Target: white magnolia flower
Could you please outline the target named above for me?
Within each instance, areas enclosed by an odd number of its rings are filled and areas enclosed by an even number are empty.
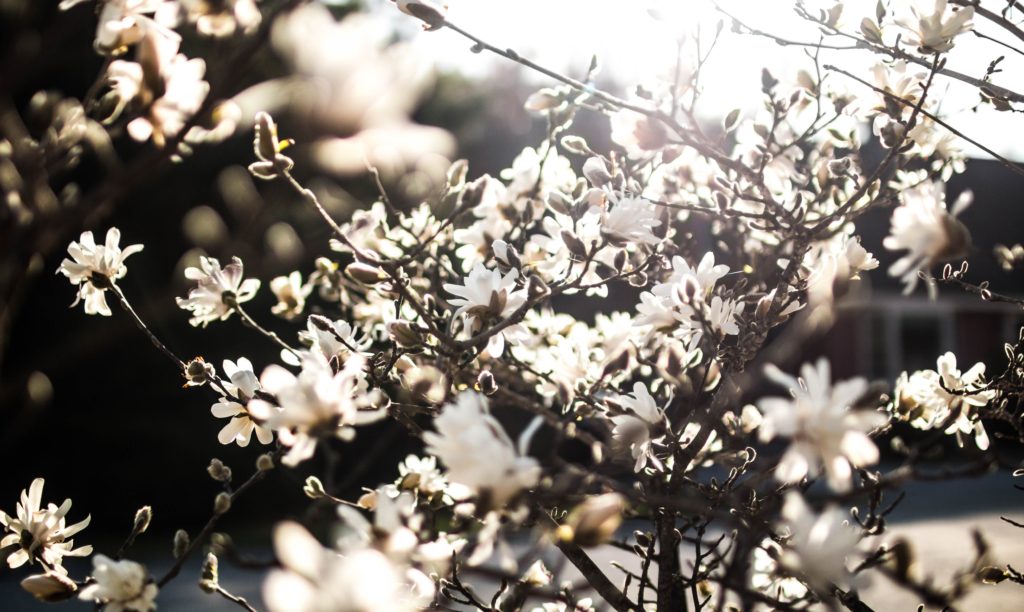
[[[434,420],[435,431],[422,434],[427,452],[441,460],[447,468],[447,478],[452,482],[465,486],[477,493],[488,492],[494,504],[500,507],[521,490],[535,486],[540,476],[540,468],[535,459],[516,449],[501,424],[490,414],[486,397],[474,391],[464,391],[451,403],[444,406],[441,412]]]
[[[80,599],[95,602],[102,605],[105,612],[147,612],[156,609],[155,598],[158,591],[157,585],[152,581],[143,565],[129,560],[116,561],[103,555],[95,555],[93,559],[92,583],[84,587],[79,594]]]
[[[559,601],[557,602],[549,602],[543,603],[538,607],[533,607],[532,612],[595,612],[597,608],[595,608],[593,599],[588,597],[577,600],[571,608],[567,603]]]
[[[263,585],[263,599],[272,612],[322,612],[326,611],[367,612],[411,612],[422,609],[429,601],[430,597],[410,584],[406,572],[383,553],[373,548],[361,548],[340,554],[325,548],[304,528],[296,523],[286,522],[277,526],[274,532],[274,550],[283,568],[272,570]]]
[[[190,323],[194,326],[204,326],[213,321],[227,319],[235,309],[235,304],[241,304],[253,298],[260,285],[259,279],[243,279],[243,262],[237,257],[233,257],[231,263],[222,268],[218,259],[210,257],[200,257],[200,268],[188,267],[185,271],[185,277],[196,282],[197,286],[190,291],[187,298],[176,298],[178,306],[193,313]]]
[[[986,451],[991,442],[976,409],[988,404],[995,396],[995,391],[985,388],[985,364],[980,362],[962,374],[957,367],[956,356],[950,351],[937,358],[937,370],[918,371],[909,376],[905,371],[896,382],[894,406],[898,417],[919,429],[930,429],[948,423],[945,433],[956,434],[958,443],[962,446],[964,435],[972,435],[978,447]]]
[[[943,184],[936,182],[927,182],[917,187],[902,191],[900,195],[901,204],[893,211],[890,232],[883,243],[886,248],[892,250],[905,250],[909,251],[889,268],[889,275],[901,278],[905,286],[904,293],[909,294],[916,287],[919,270],[924,271],[939,262],[960,256],[969,249],[970,237],[966,227],[954,217],[970,205],[972,197],[970,192],[962,193],[950,211],[947,211]]]
[[[364,372],[365,359],[358,355],[350,356],[341,369],[335,372],[327,360],[316,354],[310,354],[302,361],[302,369],[298,376],[277,365],[271,365],[264,370],[260,379],[263,390],[276,396],[280,411],[274,412],[269,404],[260,398],[249,403],[249,408],[259,417],[267,420],[267,426],[278,432],[281,442],[290,449],[282,460],[285,465],[293,466],[313,456],[318,437],[329,435],[349,440],[354,434],[353,427],[377,421],[385,416],[386,410],[371,405]]]
[[[661,242],[661,238],[654,235],[652,231],[663,223],[657,218],[658,212],[654,205],[642,198],[623,197],[611,207],[611,210],[602,214],[601,225],[602,235],[613,244],[617,246],[625,246],[631,244],[640,244],[655,245]]]
[[[878,448],[867,434],[886,423],[886,415],[877,411],[852,409],[855,401],[864,394],[868,386],[866,379],[856,378],[831,385],[829,362],[822,357],[816,365],[804,364],[799,379],[789,376],[773,366],[766,367],[766,376],[790,391],[791,398],[764,398],[757,404],[764,417],[760,430],[762,440],[767,441],[779,436],[791,438],[792,442],[776,469],[776,477],[784,483],[797,483],[807,476],[816,477],[822,463],[830,486],[839,491],[849,490],[852,483],[852,468],[872,464],[878,460]]]
[[[664,420],[664,413],[643,383],[638,382],[633,385],[633,395],[615,395],[612,401],[626,409],[628,413],[609,417],[614,425],[612,434],[617,443],[628,446],[634,461],[634,471],[638,472],[646,466],[651,456],[651,443],[657,440],[651,438],[651,426],[660,425]]]
[[[141,142],[151,139],[156,146],[164,146],[168,138],[177,135],[187,122],[200,108],[209,90],[209,84],[202,79],[205,73],[205,63],[201,58],[190,59],[178,52],[179,40],[147,34],[138,46],[137,61],[114,60],[109,66],[107,75],[109,83],[119,99],[118,113],[128,104],[134,102],[145,113],[128,122],[127,129],[132,138]]]
[[[74,261],[65,258],[56,272],[66,275],[72,284],[79,285],[77,297],[72,307],[84,300],[86,314],[112,315],[105,298],[105,292],[112,282],[124,277],[127,271],[124,261],[129,256],[142,250],[144,245],[138,244],[129,246],[122,250],[119,245],[120,231],[112,227],[107,230],[105,244],[97,246],[91,231],[82,233],[78,242],[72,242],[67,249]]]
[[[231,382],[224,385],[229,396],[223,397],[210,409],[214,417],[231,419],[218,434],[218,441],[225,445],[236,443],[242,448],[248,445],[254,431],[260,443],[269,445],[273,440],[273,433],[271,429],[261,424],[260,420],[254,419],[247,408],[249,401],[253,399],[260,388],[260,384],[248,359],[241,357],[236,363],[229,360],[223,361],[223,369]]]
[[[372,342],[372,338],[368,335],[362,333],[345,320],[331,320],[319,315],[311,315],[307,320],[307,329],[298,333],[300,342],[309,347],[308,351],[300,351],[300,355],[307,352],[320,354],[328,361],[335,359],[343,362],[352,354],[368,356],[367,350]],[[291,365],[300,365],[299,361]]]
[[[790,491],[786,496],[782,512],[782,517],[788,528],[790,536],[786,541],[786,548],[779,561],[788,570],[805,579],[811,587],[821,592],[827,592],[831,584],[845,585],[848,581],[849,575],[845,560],[856,551],[859,535],[844,518],[844,512],[838,507],[828,508],[819,515],[814,514],[799,493]]]
[[[173,40],[177,40],[181,38],[166,26],[169,22],[173,22],[173,15],[177,8],[176,2],[168,0],[103,0],[99,16],[95,41],[95,46],[98,51],[105,54],[121,54],[130,46],[139,42],[149,31]],[[66,10],[87,0],[63,0],[60,5],[60,10]]]
[[[610,117],[611,131],[611,140],[625,149],[630,157],[637,158],[642,157],[660,149],[667,144],[668,133],[664,124],[643,114],[628,109],[624,109],[613,113]]]
[[[941,53],[949,51],[954,45],[953,39],[960,34],[973,29],[974,7],[950,8],[946,0],[912,0],[907,2],[903,14],[897,16],[895,22],[905,30],[908,35],[904,40],[917,48],[923,53]]]
[[[770,596],[785,602],[791,602],[802,598],[807,595],[808,589],[799,579],[782,574],[777,560],[783,556],[783,549],[770,538],[766,538],[752,553],[750,581],[752,587]]]
[[[673,272],[668,280],[655,286],[651,292],[658,296],[663,297],[671,295],[676,291],[676,286],[680,285],[688,278],[695,280],[698,288],[697,296],[702,298],[709,295],[718,281],[729,273],[729,267],[724,264],[715,265],[715,257],[713,252],[707,252],[696,267],[691,267],[683,257],[674,256],[672,260]]]
[[[403,489],[414,489],[428,498],[436,493],[445,490],[447,483],[445,478],[437,466],[437,459],[432,456],[419,457],[415,455],[409,455],[403,462],[398,465],[399,478],[396,484]]]
[[[261,21],[261,14],[254,0],[220,0],[213,2],[206,0],[179,0],[189,22],[195,24],[198,32],[205,35],[217,37],[228,37],[234,34],[237,29],[248,34],[256,29]]]
[[[287,320],[292,320],[301,315],[305,307],[305,301],[314,288],[312,284],[303,284],[300,271],[294,271],[287,276],[276,277],[270,281],[270,289],[278,300],[277,304],[272,307],[271,312]]]
[[[7,562],[12,569],[27,563],[42,562],[48,569],[63,573],[62,560],[64,556],[79,557],[88,556],[92,551],[91,545],[74,549],[72,537],[89,525],[92,516],[72,525],[67,525],[65,518],[73,503],[67,498],[59,507],[54,504],[42,505],[43,478],[36,478],[27,491],[23,490],[14,518],[0,511],[0,523],[5,529],[5,534],[0,543],[0,549],[15,545],[18,549],[8,555]]]
[[[502,276],[498,270],[489,270],[481,264],[477,264],[470,272],[462,285],[444,283],[443,288],[458,298],[450,300],[451,304],[458,307],[452,318],[463,317],[463,331],[472,335],[482,330],[485,323],[491,323],[509,316],[527,301],[527,289],[516,289],[517,271],[513,270]],[[489,337],[487,349],[492,356],[499,357],[503,352],[506,333],[513,330],[509,329]]]

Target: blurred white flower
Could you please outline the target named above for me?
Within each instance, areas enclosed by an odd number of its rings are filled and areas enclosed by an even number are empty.
[[[307,320],[307,329],[298,333],[299,340],[304,345],[309,347],[307,351],[299,351],[300,356],[306,353],[317,353],[321,355],[328,361],[332,360],[345,361],[349,355],[354,354],[369,356],[368,350],[372,342],[372,337],[352,327],[350,323],[344,320],[331,320],[321,315],[310,315]],[[292,365],[301,365],[301,359],[297,360],[289,354],[285,360]]]
[[[445,405],[434,421],[435,431],[422,434],[427,452],[441,460],[447,469],[446,476],[450,481],[467,487],[480,494],[486,491],[494,505],[502,506],[518,492],[536,485],[540,476],[540,468],[535,459],[517,451],[501,424],[490,414],[486,397],[474,391],[465,391],[457,396],[455,402]]]
[[[660,425],[664,419],[663,411],[643,383],[638,382],[633,385],[633,395],[615,395],[610,399],[626,410],[626,414],[618,414],[609,418],[614,425],[612,435],[616,442],[628,448],[634,460],[634,471],[638,472],[646,466],[651,456],[651,443],[657,440],[651,438],[651,426]]]
[[[222,268],[220,262],[215,258],[202,256],[200,260],[200,268],[188,267],[185,271],[186,278],[197,282],[196,287],[191,290],[186,298],[175,298],[179,307],[192,312],[191,325],[204,327],[213,321],[227,319],[235,309],[235,305],[246,302],[253,298],[260,285],[259,279],[243,279],[243,262],[237,257],[233,257],[231,263]]]
[[[969,206],[973,195],[968,191],[963,192],[954,204],[951,210],[947,211],[944,186],[938,181],[928,181],[917,187],[899,192],[901,204],[893,211],[890,232],[883,243],[886,248],[892,250],[907,250],[908,252],[892,265],[888,272],[890,276],[900,277],[905,286],[903,294],[909,294],[916,287],[919,271],[926,271],[938,262],[962,256],[970,249],[970,236],[966,227],[954,217]],[[934,288],[930,283],[929,289],[933,294]]]
[[[837,507],[827,509],[819,515],[815,515],[798,492],[787,492],[782,511],[782,517],[789,531],[780,561],[783,566],[806,580],[809,586],[820,592],[828,592],[832,584],[844,585],[848,583],[850,575],[845,560],[856,552],[859,535],[845,520],[843,510]]]
[[[118,55],[124,53],[128,47],[137,43],[149,32],[174,40],[179,40],[180,36],[167,27],[168,23],[173,22],[178,3],[172,0],[102,0],[94,46],[98,51],[105,54]],[[62,0],[59,6],[62,11],[88,0]]]
[[[64,259],[57,272],[65,275],[74,284],[79,286],[77,296],[72,307],[84,300],[86,314],[112,315],[105,298],[105,292],[112,282],[124,277],[127,271],[124,261],[129,256],[142,250],[144,245],[138,244],[129,246],[122,250],[119,245],[120,231],[113,227],[108,229],[104,245],[97,245],[91,231],[82,232],[78,242],[72,242],[67,249],[73,260]]]
[[[67,525],[65,518],[73,503],[67,498],[59,507],[54,504],[42,505],[43,478],[36,478],[27,491],[23,490],[14,517],[0,511],[0,523],[5,529],[5,534],[0,543],[0,549],[16,545],[18,549],[8,555],[7,562],[12,569],[24,564],[39,561],[50,570],[65,573],[62,564],[63,557],[82,557],[91,554],[93,546],[85,546],[74,549],[72,537],[89,525],[92,516],[72,525]]]
[[[224,396],[210,409],[214,417],[231,419],[218,434],[218,441],[225,445],[236,443],[240,448],[248,445],[254,431],[260,443],[269,445],[273,440],[273,432],[250,414],[247,408],[249,401],[253,399],[260,388],[260,384],[248,359],[243,357],[234,362],[226,359],[223,363],[223,369],[231,382],[224,385],[229,396]]]
[[[115,117],[131,102],[144,113],[128,122],[127,129],[132,138],[141,142],[151,139],[155,145],[162,147],[170,137],[176,136],[188,121],[201,107],[209,90],[209,84],[202,79],[205,73],[205,62],[200,58],[190,59],[178,52],[179,40],[146,33],[140,42],[135,62],[116,60],[109,65],[107,77],[113,91],[119,100]]]
[[[462,285],[451,283],[442,284],[444,289],[457,297],[448,301],[457,308],[452,319],[463,317],[463,332],[472,335],[481,331],[485,323],[491,323],[509,316],[527,301],[527,292],[525,288],[516,290],[516,281],[519,276],[517,270],[512,270],[503,276],[498,270],[489,270],[481,264],[477,264],[470,272]],[[507,329],[490,337],[487,346],[488,352],[495,357],[500,356],[504,350],[505,334],[515,330]]]
[[[156,609],[155,597],[158,591],[157,585],[152,581],[143,565],[129,560],[114,560],[99,554],[92,558],[93,568],[91,575],[94,582],[84,587],[79,594],[80,599],[95,602],[103,607],[104,612],[147,612]]]
[[[395,484],[402,489],[415,490],[424,495],[428,498],[436,493],[444,490],[447,484],[446,480],[437,466],[437,459],[432,456],[419,457],[415,455],[410,455],[398,465],[399,477]]]
[[[305,307],[305,301],[314,288],[312,284],[303,284],[300,271],[293,271],[287,276],[278,276],[271,280],[270,289],[278,300],[277,304],[272,307],[271,312],[287,320],[292,320],[301,315]]]
[[[610,115],[611,133],[611,138],[614,143],[622,146],[630,157],[637,158],[652,154],[666,145],[668,141],[668,133],[664,124],[643,114],[627,109],[622,109]]]
[[[750,580],[752,587],[768,595],[779,599],[784,602],[792,602],[807,595],[808,589],[799,579],[781,573],[778,561],[783,555],[783,549],[769,537],[752,551]]]
[[[904,40],[924,53],[942,53],[952,50],[954,37],[973,28],[974,7],[948,7],[948,0],[910,0],[900,4],[902,10],[895,18],[895,23],[905,30],[908,35]]]
[[[263,585],[263,599],[272,612],[321,612],[329,610],[343,610],[347,612],[414,612],[429,603],[429,597],[409,584],[401,569],[384,554],[372,548],[361,548],[340,554],[321,546],[305,528],[294,522],[285,522],[276,527],[274,533],[274,550],[282,568],[271,571]]]
[[[532,612],[596,612],[597,608],[594,607],[594,600],[588,597],[577,600],[571,607],[563,601],[542,603],[539,607],[533,607]]]
[[[816,477],[822,463],[830,486],[837,491],[848,491],[852,484],[852,469],[872,464],[878,460],[879,450],[867,434],[886,423],[887,417],[881,412],[873,410],[854,410],[854,403],[868,390],[866,379],[856,378],[831,384],[829,362],[823,358],[814,365],[807,363],[801,368],[801,378],[794,378],[771,366],[766,368],[766,376],[789,390],[791,398],[764,398],[757,404],[764,417],[760,430],[761,439],[767,441],[779,436],[791,438],[792,442],[776,468],[776,477],[783,483],[797,483],[805,477]]]
[[[198,32],[205,35],[217,37],[228,37],[232,35],[238,30],[249,34],[258,27],[261,21],[261,14],[254,0],[216,0],[212,2],[208,0],[180,0],[182,9],[190,23],[194,23]]]

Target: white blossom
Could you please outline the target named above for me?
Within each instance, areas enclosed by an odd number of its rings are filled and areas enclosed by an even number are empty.
[[[62,557],[82,557],[91,554],[93,546],[74,547],[72,537],[90,524],[91,515],[76,524],[68,525],[65,518],[73,503],[67,498],[59,507],[52,503],[42,506],[43,478],[36,478],[27,490],[23,490],[14,517],[0,511],[0,523],[5,529],[5,534],[0,543],[0,549],[16,545],[18,549],[8,555],[7,562],[12,569],[27,563],[42,562],[49,570],[66,573],[62,566]]]
[[[373,422],[384,417],[385,411],[370,404],[371,396],[367,391],[364,367],[365,359],[358,355],[350,356],[341,369],[335,372],[327,360],[316,354],[311,354],[302,361],[302,369],[298,376],[277,365],[268,366],[259,378],[263,390],[275,396],[281,411],[274,412],[268,402],[258,399],[250,402],[249,409],[267,421],[267,426],[278,432],[280,441],[290,449],[282,460],[285,465],[293,466],[313,456],[318,436],[328,435],[350,440],[354,432],[353,427]]]
[[[129,46],[136,44],[149,32],[174,40],[180,40],[179,36],[167,27],[168,22],[173,21],[173,14],[177,8],[176,2],[165,0],[102,0],[95,40],[95,48],[102,53],[115,55],[123,53]],[[61,0],[60,9],[66,10],[87,0]]]
[[[206,0],[180,0],[182,9],[190,23],[194,23],[198,32],[205,35],[217,37],[229,37],[238,30],[249,34],[258,27],[261,21],[261,14],[254,0],[220,0],[213,2]]]
[[[916,287],[919,271],[925,271],[940,261],[957,257],[965,253],[970,245],[969,231],[954,217],[969,206],[972,197],[969,191],[962,193],[951,210],[947,211],[943,184],[929,181],[917,187],[899,192],[901,203],[893,212],[890,233],[882,243],[887,249],[909,251],[889,268],[889,275],[901,278],[905,286],[904,293],[909,294]]]
[[[631,244],[657,245],[662,239],[654,235],[652,231],[663,223],[657,218],[658,212],[653,204],[642,198],[623,197],[612,205],[611,210],[602,214],[601,225],[602,235],[615,245],[620,246]]]
[[[235,305],[250,301],[260,286],[259,279],[243,279],[243,262],[237,257],[233,257],[231,263],[222,268],[220,263],[215,257],[200,257],[200,268],[188,267],[185,271],[186,278],[197,282],[196,287],[191,290],[186,298],[176,298],[177,303],[180,308],[191,311],[193,315],[189,322],[194,326],[205,326],[214,321],[227,319],[235,309]]]
[[[57,272],[65,275],[73,284],[78,285],[78,293],[72,307],[83,301],[86,313],[107,316],[112,314],[106,301],[105,292],[112,282],[124,277],[127,271],[124,261],[129,256],[142,250],[144,245],[138,244],[129,246],[122,250],[119,245],[120,231],[113,227],[107,230],[105,243],[101,245],[96,244],[91,230],[82,233],[78,242],[72,242],[67,249],[73,260],[64,259]]]
[[[453,316],[454,320],[463,317],[463,331],[471,335],[480,331],[485,322],[491,322],[508,317],[527,301],[527,289],[516,289],[517,271],[513,270],[503,276],[499,271],[486,269],[482,264],[476,264],[462,284],[444,283],[443,288],[456,297],[449,302],[458,307]],[[507,330],[493,335],[489,338],[487,349],[491,355],[497,357],[503,353]]]
[[[128,560],[114,560],[102,555],[97,555],[92,558],[93,570],[91,575],[93,582],[82,589],[79,594],[80,599],[95,602],[102,605],[105,612],[147,612],[156,609],[155,598],[159,589],[149,576],[144,566],[136,562]]]
[[[799,493],[790,491],[786,496],[781,514],[789,532],[780,561],[785,568],[806,580],[809,585],[820,592],[827,592],[831,584],[846,585],[850,579],[845,560],[856,552],[859,535],[845,519],[843,511],[837,507],[827,509],[819,515],[813,513]]]
[[[750,578],[752,587],[770,596],[785,602],[792,602],[807,595],[808,589],[800,579],[783,574],[778,561],[783,555],[783,548],[767,537],[752,553]]]
[[[434,421],[435,430],[423,433],[426,452],[437,457],[447,468],[446,476],[450,481],[464,486],[479,494],[486,491],[495,505],[501,506],[520,491],[535,486],[540,476],[540,468],[535,459],[517,450],[501,425],[490,413],[486,396],[473,391],[464,391],[456,397],[455,402],[446,404]]]
[[[904,7],[902,14],[897,15],[895,21],[908,35],[904,40],[924,53],[942,53],[951,50],[956,36],[973,28],[974,7],[949,7],[947,0],[910,0],[900,5]]]
[[[228,396],[222,396],[218,402],[212,406],[211,411],[214,417],[231,419],[218,434],[218,441],[222,444],[227,445],[233,442],[242,448],[248,445],[254,431],[260,444],[270,444],[273,440],[273,432],[250,414],[248,407],[249,401],[253,399],[260,388],[260,384],[248,359],[243,357],[234,362],[226,359],[223,363],[223,369],[231,383],[223,383]]]
[[[278,300],[277,304],[272,307],[271,312],[287,320],[292,320],[301,315],[305,307],[305,302],[313,288],[313,284],[303,284],[300,272],[294,271],[287,276],[278,276],[271,280],[270,289]]]
[[[789,390],[791,398],[764,398],[757,404],[764,417],[760,430],[761,439],[767,441],[779,436],[791,438],[792,442],[776,468],[776,477],[784,483],[797,483],[805,477],[819,475],[822,463],[830,486],[839,491],[850,490],[853,468],[872,464],[878,460],[879,452],[868,433],[887,422],[884,413],[872,410],[854,410],[854,404],[867,390],[867,381],[861,377],[830,384],[830,364],[823,357],[816,365],[804,364],[799,379],[785,374],[773,366],[766,367],[766,376]]]
[[[614,426],[612,434],[617,443],[627,445],[634,460],[634,471],[638,472],[644,468],[652,456],[651,444],[661,438],[651,436],[651,428],[664,422],[664,413],[643,383],[638,382],[633,385],[633,395],[615,395],[612,400],[626,410],[626,414],[618,414],[609,418]]]

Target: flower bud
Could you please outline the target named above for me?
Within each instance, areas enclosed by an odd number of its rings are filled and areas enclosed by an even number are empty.
[[[304,494],[311,499],[317,499],[326,496],[326,492],[321,481],[314,476],[309,476],[306,480],[303,489]]]
[[[215,369],[213,365],[205,362],[202,357],[197,357],[187,363],[184,369],[184,376],[186,379],[186,386],[201,386],[212,380],[215,375]]]
[[[624,497],[616,493],[608,493],[589,498],[577,507],[570,513],[567,523],[562,526],[571,528],[573,541],[581,546],[588,547],[595,546],[605,542],[610,538],[622,523],[622,515],[625,509]]]
[[[219,482],[230,482],[232,477],[232,472],[230,468],[224,465],[222,461],[214,457],[206,470],[212,479]]]
[[[257,469],[264,472],[273,469],[275,466],[273,458],[269,453],[264,453],[257,458],[256,465]]]
[[[428,31],[433,31],[439,29],[444,26],[445,22],[447,7],[436,3],[431,0],[396,0],[399,10],[424,22],[424,29]]]
[[[43,574],[30,575],[21,581],[22,588],[41,601],[50,603],[63,601],[71,598],[77,589],[77,585],[69,577],[53,572],[47,572]]]
[[[136,534],[136,535],[144,533],[149,527],[152,517],[152,511],[151,507],[147,505],[137,510],[134,519],[132,533]]]
[[[189,547],[190,543],[190,539],[188,534],[184,529],[179,529],[174,533],[172,553],[175,559],[180,559],[185,553]]]
[[[992,566],[987,566],[980,569],[977,574],[978,580],[985,584],[997,584],[1007,579],[1008,575],[1004,569]]]
[[[586,248],[583,242],[573,233],[569,230],[562,229],[560,235],[561,239],[571,253],[579,257],[586,257]]]
[[[201,575],[199,582],[199,586],[205,593],[213,593],[217,591],[219,584],[218,559],[212,552],[207,554],[202,566]]]
[[[498,387],[494,377],[490,371],[484,370],[478,376],[476,386],[478,390],[488,396],[492,395],[497,391]]]
[[[563,104],[563,97],[557,90],[549,88],[543,88],[530,95],[524,104],[524,108],[529,111],[538,112],[545,112],[557,108]]]
[[[390,338],[397,344],[402,347],[415,347],[422,344],[422,338],[407,320],[398,319],[390,322],[385,326]]]
[[[356,262],[348,265],[345,269],[346,274],[359,283],[366,285],[373,285],[386,279],[381,268],[360,262]]]
[[[215,497],[214,506],[214,513],[219,515],[227,513],[230,509],[232,500],[231,495],[226,492],[221,492]]]
[[[585,177],[596,187],[601,187],[611,182],[612,177],[604,161],[600,157],[591,157],[584,163],[582,171]]]

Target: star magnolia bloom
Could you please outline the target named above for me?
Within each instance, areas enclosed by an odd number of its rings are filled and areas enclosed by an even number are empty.
[[[281,442],[291,448],[282,460],[285,465],[294,466],[314,455],[317,439],[322,435],[332,435],[346,440],[354,435],[353,426],[374,422],[384,417],[387,410],[369,405],[364,369],[365,359],[358,355],[350,356],[341,370],[335,373],[327,360],[313,353],[302,362],[302,369],[298,376],[279,366],[272,365],[265,369],[260,379],[263,390],[275,396],[281,411],[275,412],[270,404],[261,399],[250,401],[249,408],[254,415],[267,420],[268,427],[278,431]]]
[[[247,407],[248,402],[253,399],[260,388],[260,383],[254,373],[251,362],[243,356],[236,363],[226,359],[223,363],[223,370],[231,381],[224,386],[229,395],[212,406],[211,411],[214,417],[231,419],[218,434],[218,441],[225,446],[234,442],[240,447],[248,446],[254,431],[260,443],[269,445],[273,440],[272,430],[263,425],[250,414]]]
[[[271,312],[287,320],[292,320],[301,315],[304,309],[306,299],[312,291],[313,287],[311,283],[303,284],[300,271],[294,271],[287,276],[280,276],[271,280],[270,289],[278,300],[277,304],[271,308]]]
[[[42,493],[45,479],[37,478],[31,484],[28,490],[23,492],[14,518],[0,511],[0,521],[7,533],[0,542],[0,547],[19,546],[16,550],[7,557],[7,563],[12,568],[19,567],[27,562],[32,563],[38,560],[51,569],[63,573],[62,560],[64,556],[81,557],[90,555],[93,547],[87,546],[74,549],[72,537],[89,525],[91,517],[87,516],[83,521],[69,526],[65,518],[72,504],[70,499],[65,500],[59,507],[52,503],[42,507]]]
[[[972,199],[970,191],[962,193],[951,209],[947,212],[943,184],[936,182],[929,182],[900,193],[901,205],[893,211],[889,236],[885,238],[883,245],[889,250],[907,250],[908,252],[891,266],[888,272],[890,276],[900,277],[905,286],[904,294],[909,294],[916,287],[919,270],[926,270],[938,262],[959,257],[970,248],[970,236],[966,227],[954,217],[968,207]]]
[[[458,307],[454,314],[454,319],[464,315],[463,328],[465,333],[473,334],[480,331],[485,321],[492,321],[509,316],[527,301],[527,289],[515,289],[518,272],[513,270],[503,276],[496,270],[489,270],[479,263],[472,268],[463,285],[448,283],[443,285],[444,289],[458,298],[450,300],[451,304]],[[505,331],[490,337],[487,347],[488,352],[493,356],[500,356],[504,349]]]
[[[782,517],[791,533],[780,561],[783,566],[804,578],[811,587],[820,592],[826,592],[832,584],[842,585],[848,582],[849,573],[845,564],[846,559],[856,551],[859,535],[845,520],[843,511],[837,507],[827,509],[819,515],[814,514],[800,495],[795,492],[788,492],[782,511]]]
[[[853,403],[864,394],[868,386],[866,379],[856,378],[830,385],[830,368],[827,360],[821,358],[816,365],[804,364],[799,380],[771,366],[766,369],[766,376],[790,391],[791,399],[775,397],[762,399],[757,405],[764,417],[760,432],[762,440],[767,441],[779,436],[791,438],[793,442],[776,468],[776,477],[784,483],[796,483],[808,476],[815,477],[820,472],[819,464],[823,462],[829,485],[840,492],[851,488],[852,470],[878,461],[878,449],[867,433],[885,424],[887,417],[881,412],[870,410],[852,410]]]
[[[974,7],[962,8],[949,12],[947,0],[912,0],[904,14],[896,18],[895,22],[910,34],[904,40],[917,48],[923,53],[942,53],[951,50],[954,45],[953,39],[960,34],[973,29]]]
[[[121,54],[131,45],[137,44],[147,32],[153,32],[172,40],[180,40],[179,36],[165,25],[173,20],[173,15],[177,8],[176,3],[168,0],[105,0],[100,11],[95,40],[95,48],[100,52],[106,54]],[[87,0],[63,0],[60,5],[60,10],[66,10]]]
[[[190,267],[185,270],[185,277],[197,282],[197,286],[190,291],[187,298],[176,298],[180,308],[191,311],[193,315],[189,322],[194,326],[205,326],[212,321],[227,319],[235,309],[235,304],[243,303],[253,298],[260,285],[259,279],[243,279],[243,262],[237,257],[233,257],[232,262],[222,269],[219,260],[209,257],[200,257],[200,268]]]
[[[650,426],[660,424],[664,418],[661,408],[643,383],[638,382],[633,385],[633,395],[618,395],[614,397],[614,402],[631,412],[610,417],[614,426],[612,435],[617,442],[624,445],[628,444],[631,454],[635,461],[633,470],[638,472],[646,466],[651,454],[651,446],[652,442]]]
[[[95,582],[83,588],[78,595],[80,599],[94,602],[104,605],[104,612],[147,612],[156,609],[155,598],[158,591],[157,585],[150,579],[144,565],[128,560],[115,561],[103,555],[96,555],[93,559],[93,568],[92,577]]]
[[[652,231],[663,223],[657,218],[657,210],[650,202],[642,198],[623,197],[607,212],[602,215],[601,230],[603,236],[617,246],[623,246],[640,243],[650,245],[655,245],[661,242],[661,238],[654,235]]]
[[[488,491],[495,506],[501,506],[521,490],[533,487],[539,481],[540,469],[535,459],[523,455],[523,449],[516,449],[501,424],[490,414],[486,397],[474,391],[465,391],[458,396],[454,403],[448,403],[434,420],[435,431],[423,433],[426,452],[437,457],[447,468],[447,477],[450,481],[467,487],[478,493]]]
[[[112,315],[105,298],[105,292],[112,282],[125,276],[127,269],[124,262],[127,257],[142,250],[144,245],[139,244],[128,246],[123,250],[119,248],[120,231],[113,227],[107,230],[105,245],[96,245],[91,231],[82,233],[78,242],[72,242],[67,249],[74,261],[65,258],[56,272],[66,275],[71,283],[80,286],[72,308],[84,300],[86,314]]]

